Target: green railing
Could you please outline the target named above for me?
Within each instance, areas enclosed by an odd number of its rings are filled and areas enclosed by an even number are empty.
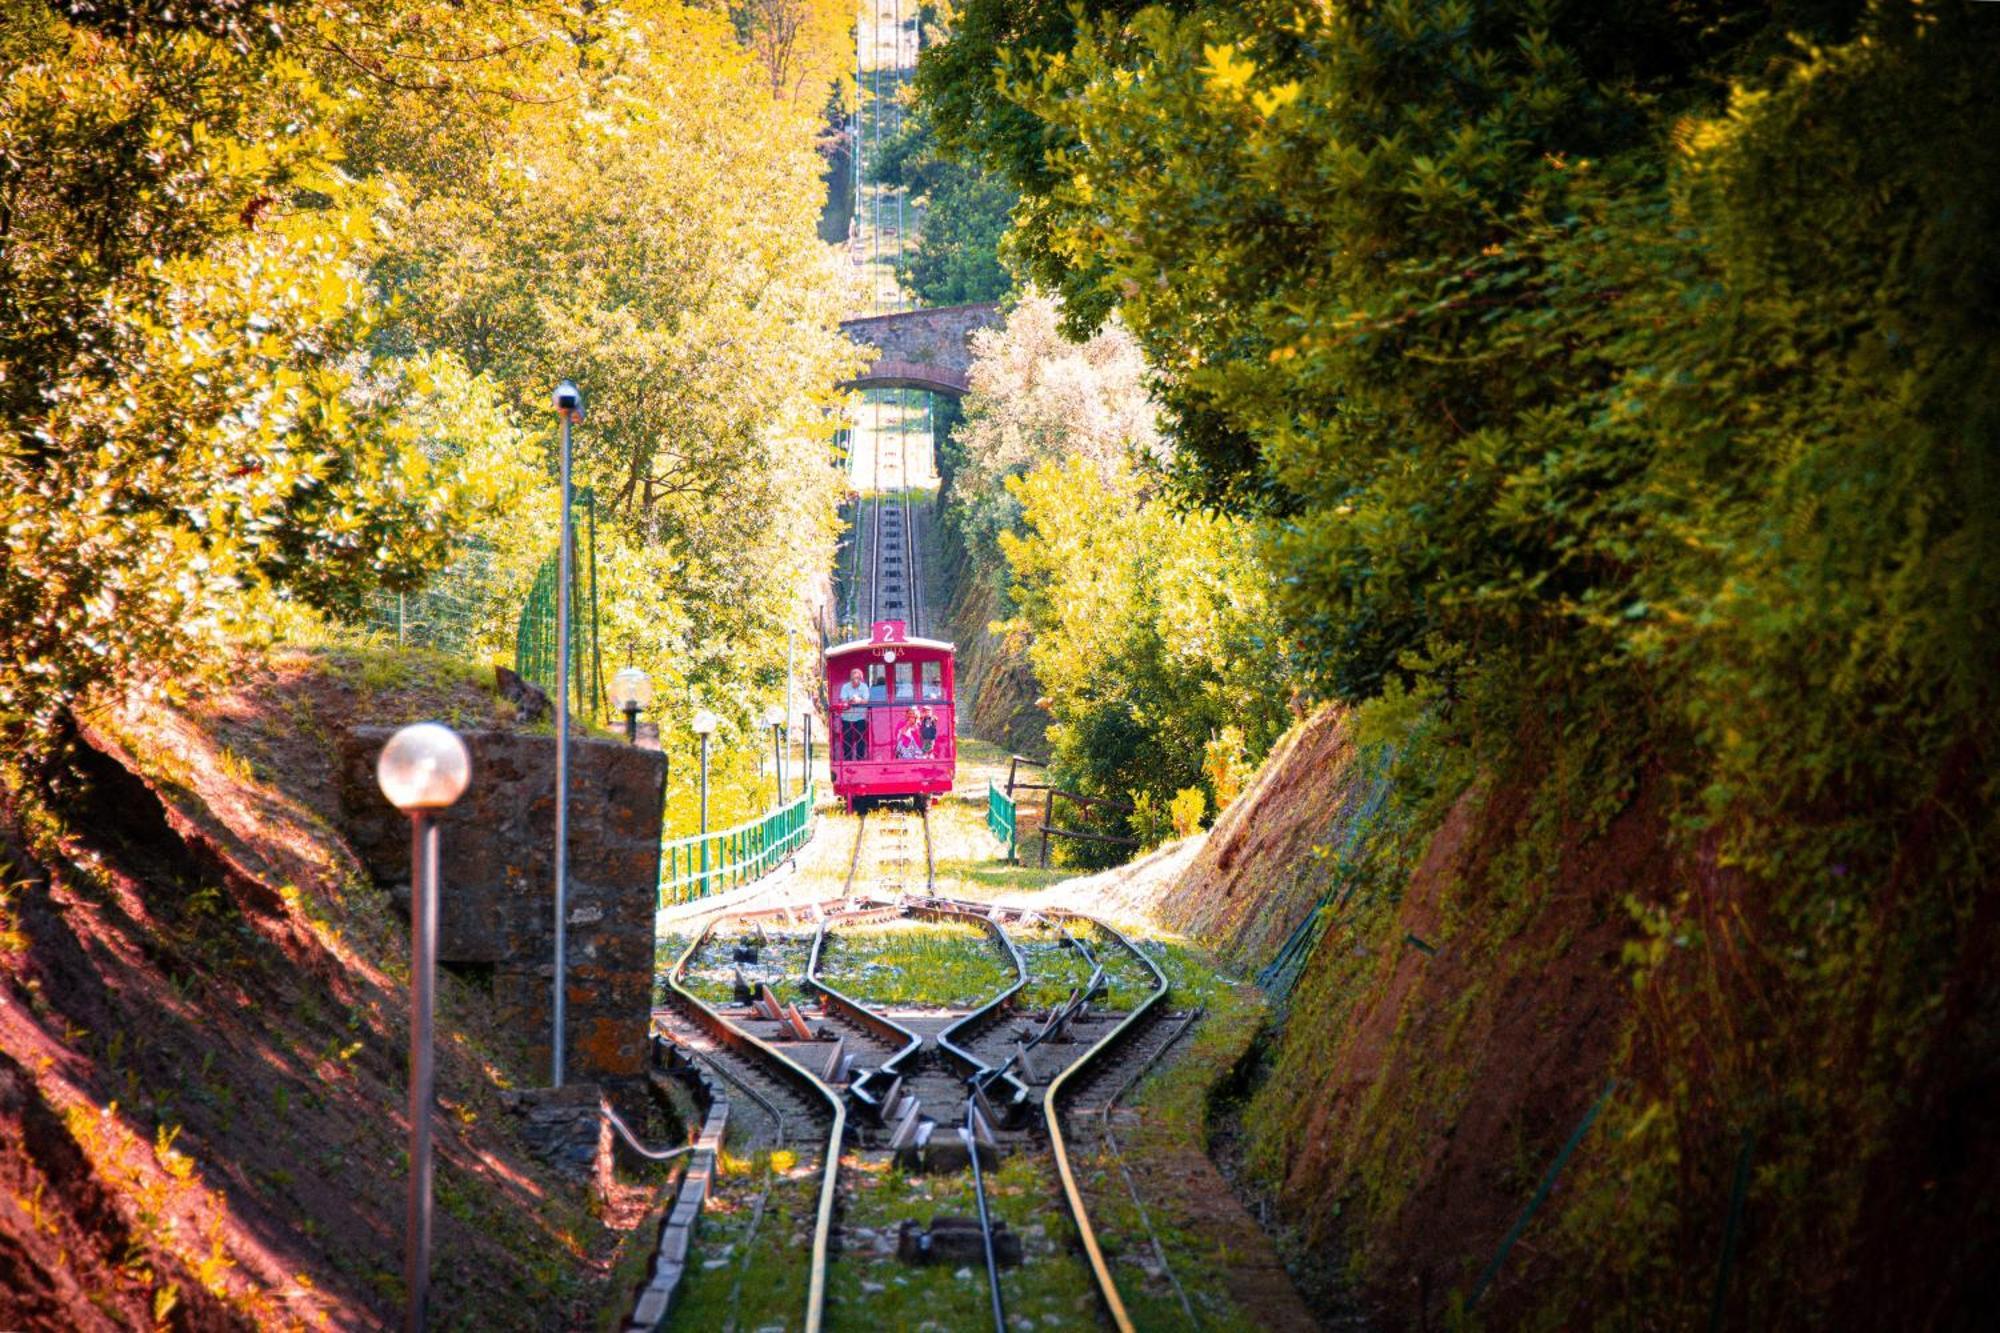
[[[816,784],[809,784],[805,792],[767,815],[717,832],[689,836],[662,843],[660,901],[663,907],[707,896],[762,877],[793,854],[811,833]]]
[[[586,486],[572,496],[573,524],[572,533],[570,679],[573,705],[586,716],[601,717],[603,694],[599,629],[595,535],[594,491]],[[557,677],[559,550],[550,552],[538,572],[519,617],[516,646],[516,670],[522,677],[553,693]]]
[[[1016,853],[1016,835],[1017,809],[1015,800],[989,779],[989,795],[987,811],[987,825],[993,836],[1005,846],[1007,860],[1013,860]]]

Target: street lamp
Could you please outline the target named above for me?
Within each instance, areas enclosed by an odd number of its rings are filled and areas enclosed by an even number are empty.
[[[555,904],[551,1083],[557,1088],[565,1084],[564,1065],[568,800],[569,790],[568,757],[569,732],[568,717],[570,653],[570,596],[573,564],[571,427],[583,417],[583,399],[576,385],[565,378],[554,391],[554,406],[561,420],[560,485],[561,506],[558,581],[558,648],[556,704],[556,757]]]
[[[430,1264],[432,1160],[430,1130],[434,1078],[433,1055],[434,978],[436,965],[440,843],[436,815],[459,799],[469,783],[470,760],[462,741],[451,729],[432,722],[403,727],[390,738],[377,760],[378,785],[389,802],[412,817],[412,954],[408,1124],[409,1172],[406,1223],[406,1329],[419,1333],[425,1324]]]
[[[699,738],[699,817],[701,877],[701,893],[706,896],[709,886],[708,880],[710,851],[706,836],[708,832],[708,794],[709,750],[710,738],[719,723],[716,714],[705,708],[695,710],[691,723],[692,729]]]
[[[765,720],[772,732],[773,742],[773,773],[776,804],[782,805],[784,800],[784,768],[781,738],[786,719],[784,705],[775,703],[767,709]]]
[[[610,703],[625,714],[628,743],[637,743],[637,721],[640,711],[651,704],[653,697],[653,685],[647,673],[637,667],[627,667],[615,673],[608,689]]]

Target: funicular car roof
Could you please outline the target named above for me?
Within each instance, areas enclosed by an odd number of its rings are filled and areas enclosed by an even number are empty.
[[[823,655],[827,661],[855,652],[867,650],[894,650],[899,651],[910,648],[926,649],[955,654],[955,644],[945,641],[910,636],[894,641],[867,639],[858,639],[826,648]]]

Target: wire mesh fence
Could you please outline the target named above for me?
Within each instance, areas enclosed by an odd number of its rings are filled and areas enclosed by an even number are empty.
[[[573,550],[571,577],[570,681],[573,707],[588,717],[601,718],[604,694],[599,629],[594,490],[582,487],[572,498]],[[551,552],[539,569],[521,611],[516,634],[516,671],[524,678],[551,692],[556,688],[558,656],[558,593],[560,549]]]
[[[462,657],[478,656],[501,612],[508,590],[501,586],[494,548],[485,538],[472,537],[462,540],[452,561],[420,589],[404,592],[379,591],[369,598],[359,622],[363,628],[403,646],[433,649]]]

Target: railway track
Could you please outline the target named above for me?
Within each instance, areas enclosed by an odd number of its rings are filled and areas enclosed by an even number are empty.
[[[1166,977],[1132,942],[1102,922],[1066,912],[1035,913],[934,896],[927,863],[918,888],[913,843],[927,820],[881,810],[864,817],[843,897],[811,906],[738,911],[712,917],[675,966],[657,1027],[665,1038],[732,1087],[743,1152],[779,1147],[798,1156],[787,1178],[769,1172],[747,1205],[761,1218],[774,1192],[810,1178],[816,1191],[807,1298],[797,1326],[816,1331],[825,1323],[829,1265],[851,1247],[840,1217],[859,1180],[885,1170],[967,1172],[994,1328],[1007,1329],[1007,1236],[989,1197],[990,1173],[1019,1154],[1045,1165],[1065,1200],[1105,1315],[1114,1328],[1133,1328],[1119,1282],[1175,1280],[1118,1140],[1118,1103],[1198,1017],[1170,1007]],[[870,971],[889,970],[849,947],[851,941],[899,931],[946,931],[982,960],[990,983],[982,993],[930,1004],[906,995],[883,999]],[[1108,1258],[1092,1214],[1122,1189],[1119,1216],[1140,1218],[1136,1236],[1127,1220]],[[890,832],[901,823],[908,832],[902,847]],[[1039,1262],[1072,1262],[1056,1253]]]
[[[912,635],[921,635],[923,626],[913,507],[910,500],[910,454],[906,392],[899,389],[897,423],[892,437],[881,428],[878,399],[874,435],[875,460],[872,522],[868,525],[869,565],[869,621],[903,620]]]

